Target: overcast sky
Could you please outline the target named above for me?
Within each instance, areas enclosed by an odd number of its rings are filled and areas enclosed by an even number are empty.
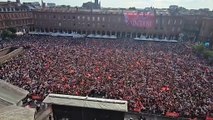
[[[169,5],[175,5],[182,6],[189,9],[207,8],[210,8],[210,10],[213,10],[213,0],[101,0],[101,3],[102,7],[119,7],[126,8],[133,7],[133,6],[137,8],[151,7],[164,8],[168,8]],[[95,0],[43,0],[45,2],[52,2],[57,4],[58,5],[64,4],[66,5],[77,6],[81,6],[83,2],[93,1]],[[29,2],[36,1],[40,2],[41,0],[21,0],[21,2]],[[7,1],[5,0],[0,0],[1,1]],[[14,1],[16,0],[12,0],[10,1]]]

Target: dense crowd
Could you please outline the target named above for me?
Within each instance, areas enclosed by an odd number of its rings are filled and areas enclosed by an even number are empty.
[[[213,67],[206,64],[204,60],[200,59],[193,54],[190,43],[157,43],[143,42],[128,40],[98,40],[88,39],[76,40],[63,37],[31,36],[29,37],[23,37],[16,41],[4,43],[4,46],[9,46],[13,45],[18,46],[27,46],[31,48],[25,52],[25,53],[4,64],[0,68],[0,78],[6,80],[11,83],[29,91],[31,96],[38,96],[42,99],[49,93],[54,93],[98,97],[126,100],[128,101],[128,107],[130,111],[141,112],[145,112],[157,114],[164,114],[167,112],[175,112],[185,117],[194,116],[205,116],[209,111],[213,110]]]

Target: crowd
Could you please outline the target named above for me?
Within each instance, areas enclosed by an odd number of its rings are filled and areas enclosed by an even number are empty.
[[[168,112],[174,112],[181,116],[187,117],[194,116],[203,117],[209,112],[213,110],[213,67],[209,65],[203,60],[194,55],[191,48],[191,43],[155,43],[126,40],[98,40],[88,39],[76,40],[64,37],[35,36],[19,37],[17,41],[3,43],[4,46],[27,46],[31,48],[24,53],[13,59],[0,67],[0,78],[29,91],[32,99],[43,98],[50,93],[54,93],[98,97],[126,100],[128,101],[128,108],[130,111],[141,112],[146,112],[156,114],[165,114]]]

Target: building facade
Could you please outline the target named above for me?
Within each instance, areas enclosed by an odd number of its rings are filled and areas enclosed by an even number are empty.
[[[0,32],[5,29],[11,28],[15,28],[19,31],[26,31],[47,32],[51,32],[70,33],[75,32],[87,35],[91,34],[102,35],[114,35],[120,38],[126,37],[128,38],[132,38],[144,36],[148,38],[173,39],[178,40],[181,33],[183,33],[187,39],[194,40],[213,40],[212,29],[212,23],[213,19],[205,15],[172,15],[168,13],[164,14],[165,10],[160,12],[155,10],[151,11],[155,16],[154,23],[154,27],[148,28],[139,26],[133,26],[127,22],[127,16],[125,16],[125,13],[132,13],[137,14],[141,12],[136,10],[102,9],[95,9],[73,8],[55,8],[57,7],[49,8],[47,7],[31,10],[25,5],[20,4],[19,0],[15,2],[0,2]],[[98,0],[95,1],[98,3]]]
[[[0,2],[0,32],[1,32],[6,29],[11,28],[16,28],[18,32],[19,31],[25,31],[29,29],[32,24],[33,26],[33,16],[31,11],[25,6],[21,5],[19,0],[16,1],[18,2]]]
[[[202,20],[202,24],[199,35],[201,40],[208,41],[210,41],[210,39],[213,43],[213,18],[205,18]]]
[[[31,30],[39,32],[56,32],[67,33],[76,32],[80,34],[86,34],[111,35],[115,35],[118,37],[126,37],[131,38],[140,37],[141,35],[149,37],[167,38],[174,39],[178,37],[182,30],[184,26],[183,16],[170,16],[156,15],[155,23],[155,27],[149,29],[144,27],[144,28],[132,26],[126,23],[125,20],[124,11],[97,11],[87,10],[85,11],[77,9],[75,10],[68,10],[66,11],[49,9],[43,10],[45,9],[41,10],[38,10],[33,12],[33,18],[35,22],[33,28],[31,28]]]

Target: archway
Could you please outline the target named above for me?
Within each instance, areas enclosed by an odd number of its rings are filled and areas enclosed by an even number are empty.
[[[121,33],[119,32],[117,32],[117,37],[120,38],[121,37]]]
[[[105,35],[105,31],[102,31],[102,35]]]

